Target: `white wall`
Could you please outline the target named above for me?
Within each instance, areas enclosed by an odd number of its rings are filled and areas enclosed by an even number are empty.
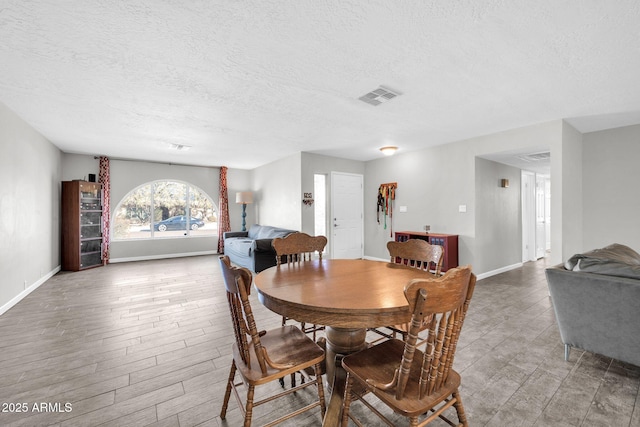
[[[302,175],[301,180],[302,187],[299,196],[301,201],[304,193],[313,193],[314,189],[314,174],[322,174],[326,176],[326,197],[327,209],[330,205],[331,185],[330,172],[338,172],[364,175],[365,167],[364,162],[310,153],[302,153],[301,162]],[[302,231],[314,236],[315,229],[314,206],[307,206],[303,204],[301,208],[302,210]],[[327,223],[327,239],[331,239],[329,231],[331,229]],[[327,247],[330,247],[330,240]]]
[[[61,151],[0,102],[0,196],[0,314],[7,310],[21,298],[41,284],[45,280],[60,269],[60,216],[61,178]]]
[[[517,168],[476,157],[476,190],[475,199],[476,213],[475,218],[476,240],[475,265],[479,272],[494,271],[511,266],[520,265],[522,260],[521,170]],[[509,179],[509,187],[505,188],[501,186],[501,179]]]
[[[303,189],[311,191],[313,174],[335,171],[365,174],[365,256],[387,259],[385,244],[392,237],[376,221],[376,192],[380,183],[396,181],[398,185],[393,231],[420,230],[427,223],[434,232],[460,234],[460,264],[473,264],[476,273],[483,273],[511,261],[506,258],[489,259],[477,255],[491,238],[495,225],[482,217],[490,216],[491,206],[482,206],[484,184],[476,184],[476,180],[493,179],[476,164],[476,156],[522,148],[547,146],[551,151],[552,213],[552,262],[560,262],[575,253],[615,242],[624,243],[640,251],[640,228],[636,225],[640,202],[637,196],[640,179],[640,125],[582,135],[565,122],[558,120],[377,160],[365,162],[361,172],[359,162],[307,154],[297,154],[250,171],[228,170],[231,230],[240,230],[240,206],[235,204],[235,192],[254,190],[256,203],[247,208],[247,224],[259,223],[312,231],[314,226],[301,202]],[[98,161],[91,156],[64,154],[7,108],[0,103],[0,178],[4,184],[0,190],[0,314],[60,268],[60,184],[61,180],[84,179],[90,173],[98,174]],[[144,182],[157,179],[179,179],[198,185],[217,202],[219,169],[135,162],[112,161],[112,208],[129,191]],[[195,239],[168,240],[166,244],[150,241],[112,248],[116,256],[129,257],[195,252],[201,249],[215,250],[214,241]],[[459,204],[467,205],[467,214],[458,213]],[[409,207],[407,213],[398,213],[401,205]],[[498,257],[508,256],[512,249],[505,249]]]
[[[551,183],[551,206],[552,212],[551,216],[552,254],[552,259],[556,262],[565,261],[574,254],[581,251],[583,246],[583,236],[582,231],[583,219],[585,211],[583,205],[583,136],[568,123],[562,122],[562,145],[559,156],[557,154],[558,150],[552,152]],[[558,157],[561,163],[560,173],[557,171],[558,163],[554,163],[554,157]],[[559,201],[555,192],[560,192]],[[561,210],[559,214],[557,208]],[[561,255],[560,259],[557,255]]]
[[[81,180],[88,180],[88,174],[95,174],[97,182],[98,181],[99,171],[99,160],[95,158],[95,156],[63,153],[62,158],[62,181]]]
[[[474,157],[465,155],[461,144],[449,144],[410,153],[399,153],[390,157],[367,162],[365,168],[364,198],[365,222],[365,256],[387,260],[386,242],[393,239],[391,231],[422,231],[424,225],[430,225],[432,233],[457,234],[461,236],[459,243],[459,255],[461,262],[468,263],[468,241],[463,236],[473,236],[474,223]],[[380,184],[394,182],[398,183],[392,218],[387,218],[387,229],[384,228],[384,221],[381,213],[379,225],[377,218],[377,195]],[[468,213],[458,214],[458,207],[461,203],[467,205]],[[407,213],[400,212],[400,206],[406,206]]]
[[[122,160],[111,160],[111,218],[118,203],[131,191],[140,185],[157,180],[176,180],[191,183],[206,192],[212,199],[218,210],[219,196],[219,167],[204,167]],[[177,256],[217,252],[217,236],[205,236],[207,237],[120,241],[112,241],[110,255],[112,262]],[[230,169],[227,173],[230,221],[232,230],[239,230],[241,226],[241,207],[235,203],[235,191],[246,191],[250,185],[250,171]],[[63,154],[63,180],[84,179],[91,173],[98,175],[99,163],[92,155]],[[248,210],[247,221],[253,220],[252,214]]]
[[[252,171],[252,176],[254,196],[254,205],[247,207],[252,209],[257,224],[273,226],[296,230],[302,230],[301,209],[302,205],[301,166],[301,152],[257,168]],[[248,222],[247,227],[252,224]]]
[[[611,243],[619,243],[627,245],[640,252],[640,175],[640,125],[584,134],[583,159],[584,176],[582,193],[584,218],[582,226],[583,242],[582,251],[602,247]]]
[[[333,171],[349,173],[364,174],[365,167],[363,162],[303,152],[295,154],[255,169],[251,171],[255,203],[247,208],[259,224],[275,226],[297,230],[313,235],[315,231],[314,211],[313,206],[306,206],[302,202],[304,192],[314,193],[314,174],[323,174],[328,175]],[[330,180],[327,178],[327,204],[330,203]],[[247,222],[248,227],[254,222]]]
[[[240,231],[242,226],[242,205],[235,202],[237,192],[252,191],[252,171],[235,169],[228,169],[227,174],[230,226],[231,231]],[[246,214],[246,222],[247,228],[256,222],[256,208],[255,210],[256,197],[254,193],[254,204],[247,205]],[[219,201],[215,199],[216,205]],[[217,196],[218,191],[214,192]]]
[[[404,154],[399,153],[391,157],[367,162],[365,168],[365,255],[375,258],[387,258],[385,242],[392,239],[388,230],[384,230],[376,221],[376,201],[378,185],[387,182],[398,182],[393,225],[394,231],[421,231],[424,225],[431,225],[431,231],[459,235],[459,264],[472,264],[477,274],[489,272],[497,263],[477,257],[491,237],[484,234],[488,228],[477,224],[475,219],[478,214],[476,203],[484,202],[484,198],[476,196],[476,156],[530,148],[549,147],[552,158],[563,149],[563,121],[557,120],[479,137]],[[555,213],[559,218],[562,214],[561,199],[562,191],[552,191],[552,203],[560,206]],[[558,239],[552,242],[552,260],[561,258],[561,249],[557,248]],[[467,213],[458,212],[459,205],[466,205]],[[407,206],[407,213],[398,213],[401,205]],[[495,254],[499,258],[507,259],[506,249],[502,249],[506,254]],[[554,171],[562,175],[562,163]],[[571,191],[570,182],[565,190]],[[516,252],[520,257],[521,247]],[[556,229],[556,233],[561,233],[561,229]]]

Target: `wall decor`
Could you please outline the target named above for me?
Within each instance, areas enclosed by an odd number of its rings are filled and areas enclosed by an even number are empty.
[[[377,218],[378,224],[381,224],[380,214],[382,213],[384,230],[386,230],[388,225],[390,230],[390,237],[393,237],[392,225],[393,215],[393,202],[395,199],[395,193],[398,186],[396,182],[382,184],[379,186],[377,200]],[[387,215],[389,218],[389,225],[387,222]]]

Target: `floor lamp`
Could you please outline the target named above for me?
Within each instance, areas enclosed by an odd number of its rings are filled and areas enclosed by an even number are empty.
[[[245,192],[240,192],[236,193],[236,204],[242,204],[242,231],[246,231],[246,205],[253,203],[253,196],[252,192],[249,191]]]

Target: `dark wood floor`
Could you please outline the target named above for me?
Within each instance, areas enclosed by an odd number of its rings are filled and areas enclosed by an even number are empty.
[[[0,426],[234,426],[241,425],[241,416],[233,400],[226,421],[220,420],[219,413],[230,362],[230,348],[233,337],[216,256],[199,257],[119,264],[76,273],[59,273],[0,317]],[[544,275],[544,260],[478,282],[458,348],[454,367],[463,375],[462,397],[472,426],[640,426],[640,368],[574,349],[569,362],[565,362]],[[268,405],[255,411],[255,426],[310,396],[301,391],[280,404]],[[266,329],[279,325],[280,318],[260,305],[252,295],[259,328]],[[283,425],[321,425],[318,412]],[[356,402],[353,410],[364,414]],[[373,419],[366,425],[379,425]]]

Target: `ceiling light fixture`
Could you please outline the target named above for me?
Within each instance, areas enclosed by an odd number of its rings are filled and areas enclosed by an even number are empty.
[[[385,147],[381,147],[380,150],[384,155],[389,156],[393,155],[397,150],[399,148],[395,146],[383,146]]]

